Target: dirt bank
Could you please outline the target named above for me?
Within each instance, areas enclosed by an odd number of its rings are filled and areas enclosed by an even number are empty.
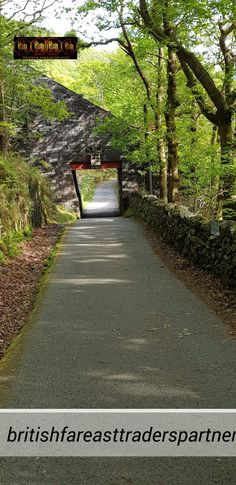
[[[39,287],[39,281],[47,265],[47,260],[56,244],[59,240],[64,230],[64,226],[53,224],[33,231],[33,236],[31,240],[22,244],[22,250],[21,254],[13,259],[9,259],[7,262],[0,264],[0,358],[12,340],[26,322],[34,305]]]

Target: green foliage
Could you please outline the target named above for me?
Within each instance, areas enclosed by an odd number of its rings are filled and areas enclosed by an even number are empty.
[[[62,121],[72,115],[67,111],[65,103],[62,101],[55,102],[51,90],[47,88],[47,86],[43,84],[39,85],[33,85],[33,84],[29,86],[27,94],[27,100],[29,109],[31,112],[35,111],[36,113],[41,112],[44,117],[50,120],[55,120]]]
[[[50,64],[50,75],[78,93],[82,93],[91,101],[112,112],[114,116],[105,119],[104,123],[98,125],[95,133],[111,136],[111,145],[122,152],[126,157],[137,166],[137,172],[145,174],[145,169],[141,169],[148,157],[152,164],[154,172],[158,172],[157,139],[160,134],[150,129],[146,142],[144,138],[143,113],[143,105],[146,99],[144,89],[130,59],[119,49],[111,53],[91,49],[82,52],[71,77],[70,68],[63,65],[63,69],[57,64]],[[193,97],[190,91],[186,91],[185,81],[183,74],[178,72],[178,94],[180,105],[177,115],[177,132],[179,140],[179,144],[181,183],[185,188],[182,192],[183,201],[191,207],[201,211],[203,207],[201,192],[207,193],[212,179],[220,175],[219,154],[219,146],[217,142],[212,148],[210,141],[212,134],[211,124],[202,116],[198,114],[197,129],[193,140],[193,133],[191,123]],[[153,45],[145,40],[139,39],[136,43],[136,51],[155,92],[155,84],[156,68],[152,64],[155,60],[156,50]],[[84,194],[91,191],[85,187],[89,182],[88,177],[83,183],[83,190]],[[153,126],[154,120],[149,110],[149,125]],[[205,194],[204,199],[204,209],[209,197]],[[163,123],[162,132],[165,137],[165,127]]]
[[[0,135],[12,136],[27,120],[30,112],[40,112],[49,119],[64,120],[68,115],[64,103],[55,103],[48,87],[35,85],[35,80],[40,70],[75,92],[83,94],[92,102],[111,112],[113,116],[98,125],[96,133],[111,136],[111,145],[122,152],[136,167],[137,172],[144,174],[147,168],[147,161],[151,163],[153,172],[158,173],[160,169],[158,142],[163,141],[166,159],[168,159],[165,117],[167,113],[167,46],[170,40],[150,36],[150,30],[141,18],[135,2],[119,0],[101,2],[88,0],[77,8],[81,23],[92,15],[94,24],[102,36],[104,30],[121,27],[121,11],[136,62],[132,56],[127,56],[127,37],[124,32],[117,34],[124,46],[109,53],[90,48],[85,50],[86,42],[79,40],[80,53],[78,61],[41,61],[37,71],[32,61],[30,70],[28,61],[13,61],[10,40],[13,32],[22,27],[22,22],[8,21],[0,15],[0,84],[4,87],[6,115],[0,122]],[[214,102],[196,74],[194,92],[186,86],[186,78],[178,65],[177,82],[177,92],[179,105],[176,111],[176,118],[180,176],[181,202],[187,204],[193,210],[212,218],[216,210],[222,180],[235,177],[235,168],[232,163],[223,163],[218,136],[212,138],[212,124],[201,111],[196,99],[201,99],[206,111],[215,111]],[[223,50],[219,50],[220,21],[225,29],[233,19],[233,1],[199,0],[157,1],[146,2],[149,13],[154,22],[153,28],[163,30],[163,14],[167,19],[180,45],[195,53],[200,64],[211,77],[220,97],[234,76],[231,68],[225,69]],[[36,207],[35,217],[43,213],[44,220],[52,220],[57,215],[60,220],[71,216],[52,208],[50,189],[46,182],[31,168],[29,182],[30,190],[21,199],[19,193],[24,192],[23,185],[19,189],[19,180],[15,180],[12,173],[5,182],[4,190],[11,203],[11,209],[17,222],[17,211],[29,196],[26,206],[32,216],[32,204]],[[97,181],[91,173],[83,175],[81,182],[84,199],[89,200],[92,196]],[[161,44],[164,54],[164,71],[161,82],[164,94],[161,104],[157,107],[159,50]],[[25,35],[40,33],[40,29],[25,24]],[[233,93],[224,97],[232,114]],[[137,62],[148,84],[149,95],[138,71]],[[227,55],[229,55],[232,32],[226,41]],[[9,213],[6,203],[2,218],[7,220]],[[158,115],[161,121],[156,132],[155,123]],[[144,105],[147,105],[147,117],[144,121]],[[38,206],[33,194],[40,194]],[[172,37],[171,46],[178,47]],[[64,9],[70,12],[70,6]],[[75,35],[72,30],[68,35]],[[226,209],[229,216],[231,209]]]
[[[32,236],[32,230],[30,227],[26,227],[22,230],[14,231],[13,230],[9,231],[2,235],[2,237],[0,240],[0,262],[4,262],[5,258],[8,257],[12,257],[16,256],[20,254],[20,250],[21,244],[23,241],[30,240]]]
[[[0,99],[0,135],[3,134],[8,137],[16,136],[20,129],[27,121],[30,114],[35,111],[40,112],[48,119],[57,119],[61,121],[69,116],[65,103],[61,102],[56,103],[51,92],[47,87],[36,85],[35,82],[40,73],[36,68],[35,61],[21,60],[14,60],[12,42],[14,35],[18,35],[21,30],[24,26],[24,35],[44,35],[49,33],[44,30],[21,21],[8,20],[2,15],[0,15],[0,88],[4,99]]]
[[[64,206],[56,205],[50,212],[48,222],[52,223],[65,224],[74,222],[78,217],[78,214],[70,210],[65,208]]]
[[[18,237],[18,233],[8,233],[4,239],[3,240],[4,243],[7,250],[7,256],[11,258],[16,256],[20,254],[20,250],[19,243],[23,241],[22,240],[21,237]],[[21,236],[21,232],[20,235]]]
[[[6,256],[12,257],[19,253],[20,243],[31,238],[32,232],[32,226],[38,226],[42,223],[51,222],[52,214],[55,223],[57,220],[57,212],[48,180],[43,176],[39,170],[23,160],[15,154],[8,154],[7,158],[0,157],[0,244],[1,260]],[[40,224],[36,218],[37,213],[40,209]]]
[[[12,136],[16,134],[16,127],[13,123],[5,121],[0,121],[0,134],[2,135],[4,134],[8,136]]]
[[[13,230],[16,231],[21,230],[27,223],[29,216],[29,201],[30,203],[28,184],[28,172],[29,168],[19,157],[12,155],[6,159],[0,158],[0,221],[1,231],[9,233]]]
[[[130,144],[126,136],[127,146],[135,146],[131,159],[139,164],[149,161],[156,171],[159,162],[156,147],[161,136],[166,146],[165,127],[158,126],[158,134],[152,127],[154,120],[150,116],[156,103],[155,98],[158,93],[157,85],[158,59],[157,47],[161,46],[164,50],[165,64],[168,53],[167,46],[171,47],[177,54],[179,60],[185,64],[184,76],[178,71],[177,82],[180,111],[177,115],[178,125],[181,184],[188,188],[182,194],[198,210],[206,206],[212,211],[211,200],[218,201],[222,189],[224,198],[232,196],[234,189],[235,170],[231,148],[229,120],[234,111],[235,90],[233,90],[234,76],[233,62],[234,58],[232,46],[234,37],[235,6],[233,1],[216,0],[168,0],[138,2],[139,9],[136,2],[123,0],[115,0],[111,2],[86,0],[77,8],[80,15],[79,26],[87,19],[93,18],[101,38],[105,39],[105,32],[120,26],[119,41],[124,51],[132,58],[134,73],[136,67],[136,79],[146,80],[142,87],[148,85],[146,101],[138,96],[140,117],[134,117],[136,126],[139,131],[139,139]],[[103,105],[107,104],[107,94],[103,86],[110,82],[111,87],[119,82],[125,93],[131,76],[127,70],[127,77],[118,75],[116,79],[112,78],[113,66],[110,66],[106,81],[98,87],[103,96]],[[125,117],[126,110],[131,115],[134,104],[128,90],[122,109],[123,121],[130,123],[131,116]],[[116,114],[121,123],[106,123],[106,128],[113,133],[113,140],[118,138],[122,131],[121,111]],[[190,128],[192,113],[191,106],[194,98],[197,103],[197,107],[201,118],[195,129]],[[221,143],[221,160],[219,160],[219,140],[212,141],[211,133],[212,125],[217,125]],[[148,107],[147,130],[142,125],[142,108],[145,101]],[[164,119],[167,113],[166,93],[160,111],[155,112]],[[198,207],[195,203],[199,195],[203,200]],[[166,80],[162,78],[162,87],[166,87]],[[100,75],[97,67],[95,78]],[[126,59],[126,68],[131,61]],[[112,110],[117,103],[114,99]],[[86,71],[86,80],[90,76]],[[142,138],[146,130],[145,140]],[[133,91],[136,93],[135,85]]]

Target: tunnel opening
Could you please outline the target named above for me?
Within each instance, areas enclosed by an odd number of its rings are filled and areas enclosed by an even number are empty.
[[[109,162],[92,166],[94,165],[88,166],[88,163],[70,163],[75,188],[79,203],[80,217],[83,218],[92,218],[115,217],[122,215],[122,169],[121,162]]]

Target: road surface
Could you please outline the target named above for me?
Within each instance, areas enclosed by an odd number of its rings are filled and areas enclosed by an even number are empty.
[[[85,217],[102,217],[115,216],[119,215],[118,189],[118,181],[113,179],[108,181],[102,182],[97,185],[94,195],[93,200],[87,203],[85,208],[83,212]]]
[[[0,363],[0,407],[28,408],[235,408],[236,398],[236,341],[229,338],[222,322],[209,310],[207,306],[167,269],[152,249],[138,225],[132,219],[116,217],[83,219],[68,229],[55,265],[49,276],[31,320],[25,327]],[[79,458],[0,458],[0,483],[16,485],[20,484],[57,485],[71,484],[92,485],[122,485],[127,483],[137,485],[192,485],[235,484],[236,459],[190,458]]]

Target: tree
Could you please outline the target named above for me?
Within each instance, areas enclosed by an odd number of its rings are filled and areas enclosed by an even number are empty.
[[[23,31],[25,35],[40,35],[45,34],[45,30],[34,26],[34,23],[41,19],[44,10],[55,3],[55,1],[45,1],[38,2],[28,1],[24,3],[15,1],[11,2],[7,0],[0,0],[0,150],[5,156],[9,148],[9,143],[10,137],[16,134],[19,127],[24,124],[28,116],[29,112],[36,108],[42,112],[47,116],[63,118],[68,115],[64,103],[55,103],[51,92],[47,89],[35,85],[35,80],[38,76],[38,72],[34,68],[34,64],[27,61],[13,60],[13,41],[14,35],[19,34]],[[33,13],[29,14],[24,10],[30,5],[35,8]],[[16,20],[14,19],[22,14],[24,20]],[[9,6],[8,17],[3,14],[6,10]]]
[[[158,90],[158,83],[161,78],[163,82],[162,63],[158,66],[152,62],[145,60],[149,56],[148,52],[153,51],[153,43],[143,34],[140,36],[138,31],[132,28],[132,22],[127,19],[126,4],[124,0],[119,0],[107,5],[104,1],[103,6],[108,10],[113,20],[104,22],[100,16],[98,16],[98,26],[101,31],[104,27],[108,31],[112,26],[114,21],[112,14],[116,14],[115,26],[120,28],[121,32],[120,36],[114,39],[107,41],[93,41],[90,43],[84,43],[83,47],[88,47],[95,44],[105,44],[113,40],[117,41],[120,47],[132,61],[143,87],[146,97],[143,106],[144,139],[143,162],[143,168],[148,170],[148,185],[149,191],[151,194],[153,190],[152,177],[152,170],[151,155],[149,151],[150,141],[150,136],[156,139],[156,154],[159,164],[159,174],[160,196],[163,201],[167,203],[167,177],[166,156],[164,146],[165,143],[162,134],[161,124],[162,120],[160,111],[161,87],[159,82],[160,92],[160,97]],[[79,12],[86,15],[92,10],[96,8],[100,8],[101,4],[96,2],[92,4],[89,2],[79,9]],[[151,72],[150,65],[154,67],[155,72]],[[154,160],[154,167],[157,167],[157,160]],[[157,68],[160,72],[160,77],[156,72]],[[152,113],[149,114],[150,109]]]
[[[227,199],[232,195],[235,185],[235,177],[233,153],[233,146],[232,121],[234,110],[235,93],[233,89],[233,70],[234,56],[230,45],[232,40],[235,28],[234,13],[234,6],[232,1],[228,2],[224,0],[192,0],[188,2],[181,0],[177,2],[170,0],[140,0],[137,6],[136,2],[121,0],[113,0],[109,2],[86,2],[79,10],[80,15],[95,11],[98,29],[102,32],[106,32],[115,27],[121,27],[123,34],[125,29],[145,36],[149,35],[156,41],[158,46],[162,46],[178,58],[184,73],[187,85],[191,90],[202,113],[208,121],[218,128],[221,150],[221,197]],[[174,123],[168,130],[168,143],[174,142],[169,152],[177,155],[177,148]],[[115,40],[121,43],[121,38],[117,36],[106,40],[102,39],[97,42],[106,44]],[[215,35],[215,24],[219,25],[219,36]],[[122,4],[122,25],[121,23],[119,13]],[[223,77],[219,71],[220,65],[223,69]],[[177,182],[177,173],[171,178]],[[170,109],[169,112],[173,115],[174,111]],[[213,38],[215,42],[208,43]],[[173,69],[174,64],[169,62]],[[169,166],[172,161],[169,157]],[[171,91],[173,95],[173,82]],[[206,54],[203,49],[208,50]],[[173,164],[173,175],[175,171]],[[98,41],[93,39],[93,43]],[[200,44],[201,49],[197,49]],[[167,115],[167,124],[169,120]]]
[[[223,1],[215,2],[213,1],[207,2],[203,0],[199,2],[191,0],[191,8],[195,9],[208,26],[213,17],[218,21],[219,31],[220,31],[219,40],[220,49],[223,56],[224,72],[223,89],[220,89],[217,84],[217,76],[215,80],[210,70],[198,56],[184,44],[190,44],[190,38],[192,31],[193,22],[190,22],[188,30],[185,30],[186,39],[184,43],[178,24],[178,19],[186,12],[185,5],[182,1],[178,2],[177,8],[180,9],[180,15],[176,13],[173,2],[168,2],[165,0],[152,0],[150,3],[145,0],[140,0],[138,11],[142,20],[142,24],[139,22],[140,28],[145,28],[158,43],[163,43],[176,52],[176,54],[180,62],[187,81],[187,85],[192,91],[203,115],[212,123],[218,127],[221,147],[221,160],[223,165],[227,165],[227,173],[222,175],[222,193],[224,198],[228,198],[234,189],[234,178],[232,175],[233,165],[232,142],[232,120],[235,96],[233,92],[233,72],[234,56],[227,39],[235,30],[236,24],[232,13],[234,9],[230,10],[230,5]],[[170,26],[169,30],[164,29],[161,23],[160,16],[160,11],[171,17]],[[204,95],[199,88],[199,85],[203,88]]]

